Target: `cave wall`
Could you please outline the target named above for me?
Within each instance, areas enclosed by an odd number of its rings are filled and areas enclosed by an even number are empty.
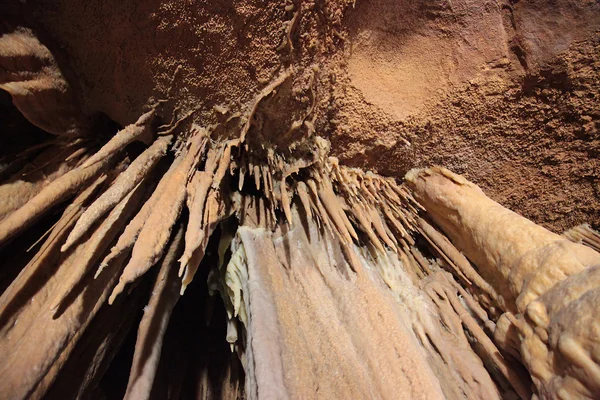
[[[600,220],[598,171],[599,39],[600,7],[595,1],[513,1],[399,2],[386,0],[270,3],[249,0],[191,4],[184,1],[62,2],[8,3],[3,6],[6,17],[2,31],[9,32],[17,26],[27,26],[50,49],[85,115],[104,114],[121,125],[132,122],[151,103],[161,98],[169,99],[161,115],[165,121],[190,109],[198,109],[192,120],[205,123],[218,121],[221,113],[234,114],[277,73],[280,65],[296,67],[295,87],[298,104],[306,104],[310,97],[306,82],[313,78],[317,98],[315,130],[332,141],[333,153],[348,165],[368,167],[383,174],[399,177],[412,167],[441,164],[463,174],[487,190],[491,196],[544,226],[560,231],[583,222]]]

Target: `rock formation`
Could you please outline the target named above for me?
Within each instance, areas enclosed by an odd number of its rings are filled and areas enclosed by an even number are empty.
[[[0,85],[26,120],[4,151],[0,171],[0,389],[3,398],[110,398],[147,399],[182,398],[266,399],[301,398],[487,398],[597,398],[600,393],[600,358],[595,310],[600,284],[600,235],[597,231],[598,195],[588,195],[599,176],[593,156],[597,115],[575,100],[571,108],[586,113],[587,128],[565,141],[589,152],[575,182],[584,201],[568,221],[581,223],[587,209],[591,220],[558,235],[500,205],[464,177],[440,167],[407,170],[436,158],[398,149],[423,144],[419,126],[405,136],[399,126],[427,108],[437,92],[462,83],[506,79],[498,91],[524,75],[523,92],[543,89],[549,105],[563,101],[550,95],[568,81],[543,71],[564,50],[598,48],[590,27],[598,18],[598,4],[563,1],[555,7],[575,23],[570,36],[561,39],[546,30],[555,14],[532,5],[408,4],[379,1],[357,5],[349,1],[293,2],[267,7],[253,1],[199,5],[171,1],[78,4],[65,0],[48,7],[9,2],[0,29]],[[431,60],[448,56],[457,61],[446,81],[429,82],[444,71]],[[592,100],[596,88],[575,73],[571,82]],[[403,74],[390,70],[389,59],[368,56],[379,45]],[[390,167],[385,154],[405,154],[404,164]],[[496,75],[477,72],[482,64],[506,69]],[[62,20],[74,21],[81,37],[72,37]],[[499,44],[489,29],[513,37]],[[598,57],[592,53],[589,69],[596,72]],[[564,224],[550,218],[536,222],[558,226]],[[425,48],[435,52],[433,59],[417,53]],[[390,18],[375,11],[391,6]],[[414,84],[404,73],[423,79]],[[16,124],[17,115],[1,125]],[[99,31],[109,44],[98,43]]]
[[[508,352],[518,356],[527,367],[541,396],[549,398],[593,398],[600,392],[597,342],[594,336],[597,323],[593,315],[598,289],[596,274],[600,263],[600,253],[585,245],[545,230],[488,198],[478,187],[445,169],[438,168],[431,170],[413,170],[406,176],[417,197],[435,222],[478,268],[478,272],[489,286],[488,290],[481,288],[498,306],[502,313],[499,318],[493,333],[495,341]],[[578,230],[569,231],[565,236],[576,239],[589,236],[587,243],[597,243],[598,233]]]

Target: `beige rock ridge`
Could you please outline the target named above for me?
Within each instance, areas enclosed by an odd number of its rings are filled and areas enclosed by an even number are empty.
[[[600,254],[589,247],[570,241],[539,226],[500,205],[487,197],[479,188],[465,179],[443,168],[435,168],[410,171],[405,178],[433,221],[440,226],[450,239],[477,267],[479,272],[498,293],[497,301],[504,313],[494,333],[496,340],[515,347],[530,372],[542,398],[595,398],[600,392],[600,357],[598,335],[599,320],[595,311],[600,291]]]

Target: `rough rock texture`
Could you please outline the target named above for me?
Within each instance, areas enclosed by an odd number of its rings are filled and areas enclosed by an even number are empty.
[[[268,3],[249,0],[192,4],[184,1],[94,1],[82,3],[65,0],[31,3],[10,2],[4,6],[8,33],[20,24],[29,27],[51,51],[76,94],[81,108],[86,115],[105,114],[123,126],[134,121],[153,100],[169,98],[160,115],[168,123],[172,113],[182,115],[188,110],[199,108],[193,119],[201,125],[234,115],[279,73],[280,66],[296,66],[293,101],[284,107],[284,115],[307,106],[316,94],[316,131],[332,140],[334,154],[347,163],[398,177],[414,166],[446,165],[482,186],[495,199],[557,232],[581,223],[600,221],[598,170],[598,66],[600,7],[596,1],[574,0],[519,2],[452,1],[416,2],[381,0]],[[306,85],[313,78],[314,94]]]
[[[546,398],[595,397],[600,390],[597,320],[598,287],[600,198],[598,154],[600,5],[594,1],[473,2],[469,1],[314,0],[267,3],[255,0],[196,2],[180,0],[59,2],[5,2],[0,7],[0,86],[2,141],[0,168],[0,323],[0,393],[9,398],[399,398]],[[441,168],[409,172],[407,187],[399,181],[410,167],[444,163],[474,182]],[[478,184],[495,199],[533,220],[522,218],[484,195]],[[5,95],[30,123],[19,123]],[[579,225],[560,236],[535,223],[560,231]]]
[[[485,190],[494,199],[555,231],[562,231],[580,223],[600,221],[598,163],[598,108],[600,73],[597,54],[600,50],[598,31],[600,14],[598,3],[589,1],[527,2],[470,2],[466,1],[414,3],[381,0],[357,3],[357,9],[349,15],[350,33],[346,50],[347,68],[341,70],[333,105],[331,139],[337,156],[352,165],[367,165],[385,175],[401,175],[414,166],[443,165],[466,176]]]

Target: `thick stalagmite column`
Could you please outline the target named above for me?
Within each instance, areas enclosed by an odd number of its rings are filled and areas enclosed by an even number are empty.
[[[431,219],[442,228],[456,247],[462,251],[476,266],[479,272],[493,287],[498,295],[496,299],[504,313],[498,322],[494,335],[497,342],[505,345],[509,342],[516,346],[542,397],[549,398],[564,398],[597,397],[600,392],[600,318],[596,311],[600,298],[600,254],[589,247],[568,240],[541,227],[498,204],[486,196],[476,185],[445,169],[437,168],[410,171],[406,177],[417,199],[425,208]]]

